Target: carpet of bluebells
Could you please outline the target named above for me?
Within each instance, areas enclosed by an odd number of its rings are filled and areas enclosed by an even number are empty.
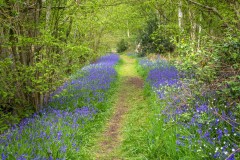
[[[24,160],[28,159],[35,160],[68,159],[78,159],[80,151],[84,147],[82,142],[87,133],[83,133],[85,128],[88,127],[88,123],[94,122],[94,117],[103,110],[104,102],[107,102],[107,92],[110,88],[111,84],[116,80],[117,74],[114,68],[119,59],[119,56],[115,54],[110,54],[100,58],[98,61],[83,68],[79,72],[72,76],[70,81],[66,83],[55,92],[47,106],[38,113],[36,113],[30,117],[22,120],[20,124],[14,126],[10,129],[0,136],[0,155],[2,160]]]
[[[239,111],[235,104],[231,104],[227,102],[223,103],[217,95],[217,94],[210,91],[202,91],[197,81],[185,76],[172,65],[171,65],[166,61],[160,59],[153,61],[144,58],[139,60],[140,68],[145,71],[146,80],[151,87],[151,90],[156,93],[158,105],[155,105],[160,108],[159,113],[155,114],[159,116],[156,120],[162,119],[164,126],[176,126],[175,134],[175,141],[173,142],[176,150],[176,155],[180,155],[186,151],[195,153],[195,159],[222,159],[231,160],[240,159],[239,151],[240,153],[239,144],[240,140],[239,115]],[[164,130],[168,128],[160,128]]]

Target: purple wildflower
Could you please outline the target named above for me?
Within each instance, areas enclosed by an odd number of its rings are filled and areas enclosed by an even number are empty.
[[[217,158],[219,158],[220,154],[220,152],[216,152],[213,157],[216,159]]]
[[[16,159],[18,160],[27,160],[25,157],[25,155],[21,155],[21,156]]]
[[[226,134],[227,136],[228,132],[228,131],[225,127],[224,130],[224,134]]]
[[[62,132],[60,130],[58,133],[57,131],[57,136],[58,140],[60,140],[62,136]]]
[[[225,159],[227,160],[235,160],[235,154],[231,154],[228,158]]]
[[[219,142],[220,141],[223,135],[223,133],[221,129],[218,129],[217,132]]]
[[[202,105],[196,108],[196,111],[199,112],[206,112],[208,110],[208,106],[204,104],[205,105]]]
[[[2,160],[6,160],[7,158],[7,154],[6,156],[3,152],[1,155]]]
[[[61,152],[64,153],[66,152],[67,148],[66,146],[62,146],[60,149]]]

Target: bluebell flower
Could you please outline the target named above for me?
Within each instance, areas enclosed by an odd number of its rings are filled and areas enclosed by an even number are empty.
[[[66,152],[67,148],[66,146],[62,146],[60,149],[61,152],[64,153]]]
[[[198,107],[196,109],[197,112],[206,112],[208,110],[208,106],[206,104],[202,104],[204,105],[201,105]]]
[[[58,132],[57,133],[57,139],[60,140],[62,136],[62,132],[60,131]]]
[[[25,155],[21,155],[21,156],[16,159],[18,160],[27,160],[25,157]]]
[[[225,159],[227,160],[235,160],[235,154],[231,154],[228,158]]]
[[[218,129],[217,132],[219,142],[220,141],[223,135],[223,133],[221,129]]]
[[[214,155],[213,157],[216,159],[219,158],[220,154],[221,153],[217,151]]]
[[[1,159],[4,160],[6,160],[8,156],[6,154],[2,153],[1,155]]]
[[[227,136],[228,132],[228,131],[225,127],[224,130],[224,134],[226,134]]]

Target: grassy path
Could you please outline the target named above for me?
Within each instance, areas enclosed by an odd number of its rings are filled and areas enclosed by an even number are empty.
[[[118,67],[119,79],[119,83],[116,94],[115,99],[113,113],[108,121],[104,132],[98,141],[97,145],[95,149],[94,159],[104,160],[131,159],[144,159],[143,155],[144,151],[140,148],[144,147],[142,142],[144,141],[144,130],[148,127],[147,123],[148,111],[147,103],[144,98],[143,85],[143,81],[137,72],[135,59],[123,55],[121,56],[122,64]],[[139,145],[141,146],[139,149]]]

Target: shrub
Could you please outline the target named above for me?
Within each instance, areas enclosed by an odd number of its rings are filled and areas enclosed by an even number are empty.
[[[128,43],[123,39],[119,41],[117,45],[117,52],[120,53],[121,53],[127,50],[128,48]]]

